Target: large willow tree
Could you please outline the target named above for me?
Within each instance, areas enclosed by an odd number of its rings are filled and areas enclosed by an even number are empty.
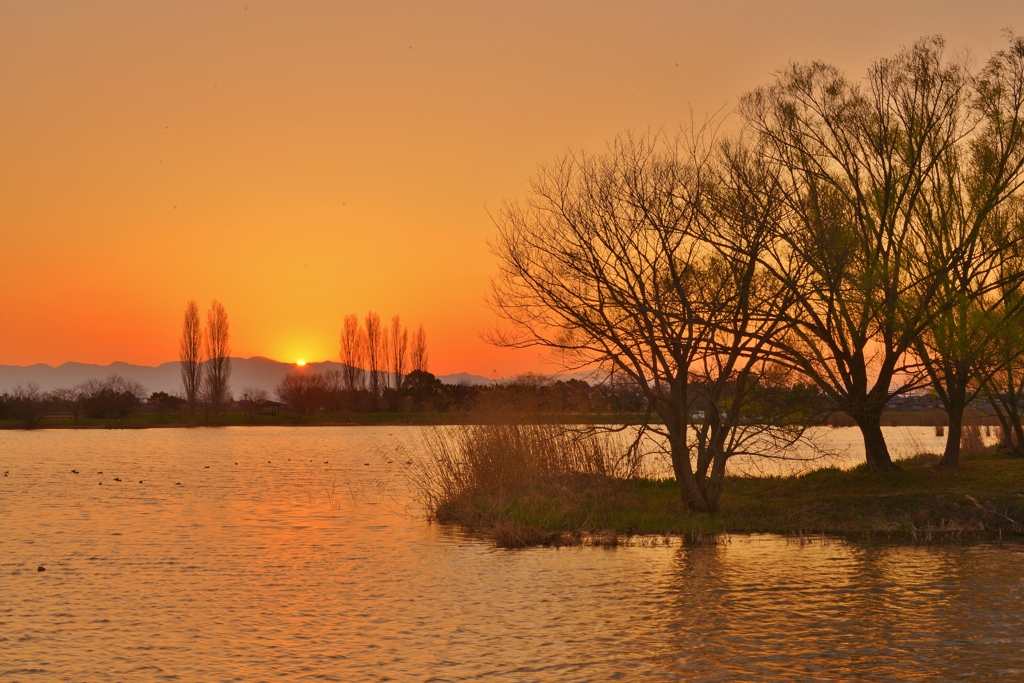
[[[1016,191],[1020,168],[1020,57],[1006,68],[986,69],[984,78],[975,78],[964,62],[946,58],[941,38],[930,38],[872,65],[864,82],[854,81],[826,64],[793,65],[774,82],[743,97],[741,112],[775,171],[789,212],[763,262],[795,302],[786,315],[794,334],[782,346],[792,365],[809,378],[828,396],[834,406],[850,415],[863,433],[868,467],[875,471],[894,468],[881,429],[881,414],[893,394],[920,386],[925,380],[913,348],[936,330],[936,321],[955,305],[965,305],[993,290],[992,279],[974,274],[971,288],[957,288],[950,273],[973,271],[983,233],[990,213]]]
[[[979,119],[970,137],[929,174],[917,215],[922,235],[923,252],[935,263],[948,264],[948,269],[937,276],[933,323],[915,343],[914,350],[949,418],[949,433],[940,466],[951,467],[958,465],[964,410],[982,391],[992,393],[992,384],[1018,365],[1024,349],[1014,341],[1024,321],[1020,288],[1024,283],[1024,204],[1020,191],[1024,177],[1024,39],[1012,37],[1008,48],[996,52],[974,78],[972,108]],[[1008,434],[1021,428],[1007,423],[1001,391],[992,403]],[[1015,386],[1007,386],[1006,391],[1013,395]],[[1017,412],[1010,399],[1010,412]]]

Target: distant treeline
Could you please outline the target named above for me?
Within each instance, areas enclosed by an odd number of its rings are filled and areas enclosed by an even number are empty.
[[[41,392],[37,384],[19,385],[12,391],[0,395],[0,420],[16,420],[24,428],[30,429],[39,425],[43,418],[57,414],[69,416],[76,422],[82,417],[111,420],[122,419],[137,411],[142,405],[145,398],[145,390],[140,383],[114,374],[103,380],[89,380],[73,387],[56,389],[49,392]]]
[[[263,389],[245,388],[235,397],[229,391],[222,400],[220,413],[213,413],[200,396],[198,418],[227,414],[242,415],[251,423],[262,415],[281,415],[298,419],[312,415],[335,416],[376,413],[468,413],[497,422],[512,419],[570,416],[577,420],[592,416],[629,418],[649,412],[647,399],[634,383],[610,378],[595,383],[577,379],[557,379],[531,374],[487,385],[445,384],[428,371],[412,370],[397,386],[392,376],[377,395],[363,386],[357,372],[356,389],[347,388],[343,370],[318,371],[302,367],[286,375],[273,395]],[[118,421],[143,413],[185,424],[197,424],[191,418],[186,397],[160,392],[148,393],[139,382],[114,374],[103,380],[90,380],[68,388],[44,392],[31,383],[0,395],[0,420],[16,422],[27,430],[39,426],[44,418],[62,418],[77,424],[81,419]],[[800,385],[790,388],[765,386],[759,393],[759,400],[748,404],[744,419],[753,422],[785,415],[789,421],[804,423],[824,423],[829,416],[828,403],[816,389]],[[714,404],[697,390],[692,401],[695,420],[701,421]]]
[[[277,389],[276,395],[287,411],[298,415],[381,412],[459,412],[513,406],[519,411],[538,414],[553,413],[591,414],[596,413],[635,413],[645,411],[645,400],[632,384],[615,383],[593,384],[577,379],[551,381],[545,378],[528,375],[512,381],[487,385],[446,385],[429,372],[414,369],[398,386],[384,388],[378,397],[368,388],[347,389],[339,371],[330,371],[322,373],[297,371],[287,375]],[[241,401],[249,411],[260,412],[260,405],[243,392]]]
[[[632,384],[615,383],[593,384],[577,379],[555,380],[529,375],[507,382],[488,385],[451,385],[443,383],[428,371],[416,370],[404,377],[401,385],[384,387],[378,397],[368,388],[346,389],[341,371],[317,372],[311,369],[300,369],[286,376],[277,389],[275,402],[265,390],[248,388],[235,397],[228,395],[222,406],[222,413],[242,414],[251,420],[263,414],[283,414],[298,418],[315,414],[340,415],[355,413],[454,413],[474,411],[503,411],[514,405],[517,413],[590,415],[595,413],[622,414],[644,412],[645,400]],[[115,375],[103,380],[91,380],[70,388],[41,392],[37,385],[18,386],[11,392],[0,394],[0,420],[12,420],[29,429],[39,426],[45,417],[62,417],[76,423],[82,418],[109,421],[123,420],[139,413],[155,414],[184,423],[189,422],[188,402],[185,398],[162,392],[147,394],[140,383]]]

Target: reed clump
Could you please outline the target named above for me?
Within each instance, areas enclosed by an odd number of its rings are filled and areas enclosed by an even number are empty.
[[[962,454],[966,457],[980,455],[985,449],[980,426],[975,425],[964,425],[962,431],[960,445]]]
[[[425,440],[428,455],[426,496],[433,506],[478,495],[520,491],[534,486],[560,483],[571,477],[602,477],[631,476],[631,468],[613,454],[613,440],[589,430],[578,430],[560,425],[508,423],[438,426],[428,430]]]
[[[513,548],[540,545],[561,545],[577,542],[583,525],[551,527],[553,519],[590,519],[580,511],[599,504],[602,492],[609,489],[612,481],[637,477],[642,461],[627,448],[617,434],[586,425],[546,424],[532,416],[490,412],[469,423],[434,427],[424,432],[425,459],[416,470],[414,480],[428,515],[439,522],[454,522],[489,535],[501,547]]]

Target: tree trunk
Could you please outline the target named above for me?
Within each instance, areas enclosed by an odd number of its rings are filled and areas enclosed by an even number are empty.
[[[1011,452],[1013,447],[1012,442],[1011,429],[1008,422],[1004,417],[1002,413],[997,408],[997,417],[1000,423],[999,429],[1000,445],[1003,448],[1008,452]]]
[[[704,498],[709,510],[713,512],[717,510],[720,502],[720,498],[723,487],[727,459],[723,447],[717,446],[714,453],[710,476],[704,486]]]
[[[1007,412],[1007,416],[1011,430],[1008,434],[1011,447],[1010,452],[1018,456],[1024,453],[1024,431],[1022,431],[1017,388],[1012,372],[1008,368],[1007,373],[1008,378],[1006,399],[1004,406]]]
[[[684,376],[673,381],[671,389],[671,400],[656,400],[654,409],[662,419],[668,431],[670,453],[675,477],[680,490],[682,500],[688,509],[699,511],[710,511],[704,496],[703,488],[694,472],[687,441],[687,434],[689,426],[689,418],[686,381]]]
[[[995,410],[996,416],[1000,424],[1000,445],[1010,454],[1014,453],[1013,434],[1009,416],[1004,411],[997,395],[993,393],[989,387],[986,387],[985,393],[988,400]]]
[[[958,467],[962,433],[964,406],[947,407],[947,411],[949,418],[949,428],[944,452],[938,466],[941,468],[954,467]]]
[[[688,509],[699,511],[711,511],[705,499],[704,493],[693,470],[689,450],[686,443],[687,421],[675,415],[661,415],[668,428],[670,452],[675,477],[680,490],[682,500]]]
[[[1022,431],[1020,415],[1018,410],[1012,405],[1003,406],[1007,409],[1005,422],[1000,414],[1000,420],[1003,424],[1004,438],[1009,453],[1016,456],[1024,455],[1024,431]]]
[[[705,499],[704,492],[698,484],[697,478],[693,471],[690,459],[690,454],[685,442],[686,429],[670,430],[670,445],[673,468],[683,501],[689,509],[699,511],[711,511]]]
[[[1012,435],[1010,439],[1011,443],[1010,453],[1019,457],[1024,455],[1024,431],[1022,428],[1019,420],[1012,422]]]
[[[861,431],[864,440],[866,463],[870,471],[879,472],[899,469],[892,461],[882,432],[880,422],[881,410],[868,413],[859,413],[852,416]]]

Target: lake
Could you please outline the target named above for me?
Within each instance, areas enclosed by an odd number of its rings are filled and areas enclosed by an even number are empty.
[[[651,538],[636,547],[500,550],[422,520],[399,469],[399,458],[418,449],[418,427],[260,428],[0,432],[0,530],[0,680],[317,681],[892,680],[1024,680],[1024,548],[1020,544],[922,547],[861,545],[826,539],[802,545],[777,536],[733,537],[718,544],[693,547]],[[835,429],[837,442],[850,434]]]

